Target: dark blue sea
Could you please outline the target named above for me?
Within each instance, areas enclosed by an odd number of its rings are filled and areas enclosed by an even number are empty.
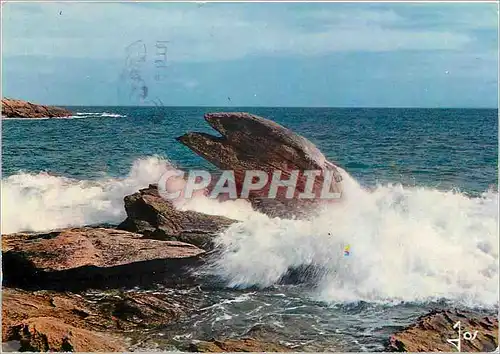
[[[245,111],[269,118],[303,135],[317,145],[327,158],[343,167],[361,183],[368,185],[391,182],[428,186],[446,190],[456,188],[472,193],[481,193],[492,187],[496,189],[498,178],[498,111],[494,109],[403,109],[332,108],[174,107],[170,108],[136,107],[71,107],[75,112],[101,113],[94,116],[78,115],[89,119],[25,120],[3,121],[3,176],[9,176],[20,171],[29,172],[47,171],[70,177],[90,179],[100,177],[104,171],[111,176],[125,176],[133,162],[140,157],[158,155],[184,167],[210,167],[204,161],[174,139],[188,131],[204,131],[210,133],[212,129],[203,121],[203,113],[217,111]]]
[[[39,231],[71,226],[105,223],[116,224],[124,220],[123,197],[157,181],[165,171],[173,166],[185,168],[215,168],[174,139],[189,131],[214,132],[203,119],[203,113],[218,111],[245,111],[271,119],[308,138],[333,162],[343,169],[347,199],[342,205],[330,206],[309,219],[297,220],[273,219],[254,211],[245,202],[228,204],[201,200],[190,207],[195,210],[224,215],[241,220],[219,236],[219,243],[227,250],[206,269],[224,282],[218,289],[188,291],[180,295],[198,297],[207,303],[197,314],[165,329],[136,338],[138,349],[171,349],[183,341],[242,335],[256,325],[264,326],[273,339],[306,350],[327,350],[365,351],[382,350],[389,335],[433,307],[459,307],[490,312],[498,309],[498,110],[491,109],[250,108],[246,107],[69,107],[76,113],[72,118],[39,120],[7,119],[2,120],[2,232]],[[312,264],[325,270],[313,285],[278,285],[279,281],[289,268]],[[352,253],[347,257],[341,252],[348,244]]]

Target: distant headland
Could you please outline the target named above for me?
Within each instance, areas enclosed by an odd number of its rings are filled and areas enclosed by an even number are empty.
[[[2,98],[2,110],[1,112],[2,118],[43,118],[66,117],[72,116],[73,112],[64,108],[59,107],[36,104],[29,102],[21,100],[6,98]]]

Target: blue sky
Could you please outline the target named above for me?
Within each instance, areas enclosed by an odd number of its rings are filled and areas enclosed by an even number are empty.
[[[48,104],[73,105],[145,105],[157,103],[179,106],[306,106],[377,107],[497,107],[498,91],[498,9],[495,3],[285,3],[65,3],[8,3],[3,5],[2,31],[3,41],[3,95]],[[156,67],[163,63],[158,41],[167,41],[166,67]]]

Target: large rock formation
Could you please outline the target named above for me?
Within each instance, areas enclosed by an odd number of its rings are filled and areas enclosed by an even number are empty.
[[[68,117],[74,114],[69,110],[64,108],[52,106],[48,106],[31,103],[26,101],[4,98],[2,100],[2,117],[13,118],[43,118],[64,117]]]
[[[176,139],[181,142],[195,152],[222,170],[234,170],[237,193],[240,197],[246,171],[255,170],[266,172],[269,181],[260,189],[250,191],[248,198],[256,208],[270,215],[288,216],[301,214],[301,209],[309,209],[306,207],[318,202],[327,175],[326,171],[330,171],[331,178],[327,184],[326,190],[331,193],[342,194],[341,175],[336,166],[327,160],[320,150],[307,139],[276,123],[261,117],[246,113],[207,113],[204,119],[222,135],[218,137],[203,133],[190,132]],[[280,180],[289,180],[292,171],[299,171],[295,190],[292,198],[286,198],[286,188],[279,188],[275,198],[269,198],[269,190],[274,171],[281,171]],[[299,199],[299,195],[306,190],[307,175],[303,172],[309,170],[319,171],[320,175],[316,177],[312,186],[312,193],[315,199]]]
[[[236,221],[222,216],[210,215],[193,211],[182,211],[175,208],[171,202],[163,198],[159,195],[157,186],[151,185],[147,188],[143,189],[136,193],[125,197],[125,208],[127,215],[127,219],[117,228],[143,234],[146,238],[181,241],[195,245],[206,250],[212,249],[213,245],[213,238],[220,232]]]
[[[457,348],[452,344],[448,342],[448,339],[456,339],[459,337],[458,328],[453,328],[458,321],[460,321],[461,333],[461,352],[490,352],[495,350],[498,346],[498,319],[492,316],[488,316],[462,311],[436,310],[417,319],[415,323],[400,331],[391,336],[389,342],[388,351],[411,352],[424,352],[439,351],[448,352],[457,351]],[[476,339],[470,340],[463,339],[465,332],[469,332],[473,336],[475,331],[477,331]]]
[[[81,290],[89,288],[104,288],[146,286],[156,283],[190,284],[190,267],[198,264],[205,251],[193,245],[175,241],[161,241],[143,238],[142,235],[120,230],[88,227],[69,229],[43,234],[15,234],[3,236],[3,281],[5,285],[26,288],[34,288],[68,290]]]

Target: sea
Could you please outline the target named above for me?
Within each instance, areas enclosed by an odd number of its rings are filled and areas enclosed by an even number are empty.
[[[198,107],[69,107],[76,115],[67,119],[2,119],[2,163],[1,230],[3,234],[24,231],[43,231],[72,226],[120,223],[125,217],[123,197],[158,181],[166,170],[176,167],[215,170],[213,166],[174,139],[189,131],[214,132],[202,117],[206,112],[237,111],[253,113],[278,122],[312,141],[328,159],[340,167],[344,178],[345,201],[318,210],[314,215],[298,220],[271,218],[255,211],[244,201],[219,202],[201,199],[191,205],[194,210],[231,217],[240,220],[216,238],[223,251],[202,270],[219,281],[216,287],[183,290],[162,289],[160,285],[153,291],[170,292],[174,296],[196,297],[204,304],[193,314],[170,326],[137,335],[133,341],[136,349],[173,350],[192,340],[237,337],[256,330],[293,348],[316,351],[383,351],[390,335],[434,308],[461,308],[488,314],[497,313],[499,300],[498,159],[498,113],[497,109],[329,108]],[[322,270],[315,278],[283,284],[283,276],[290,270],[309,266]]]

